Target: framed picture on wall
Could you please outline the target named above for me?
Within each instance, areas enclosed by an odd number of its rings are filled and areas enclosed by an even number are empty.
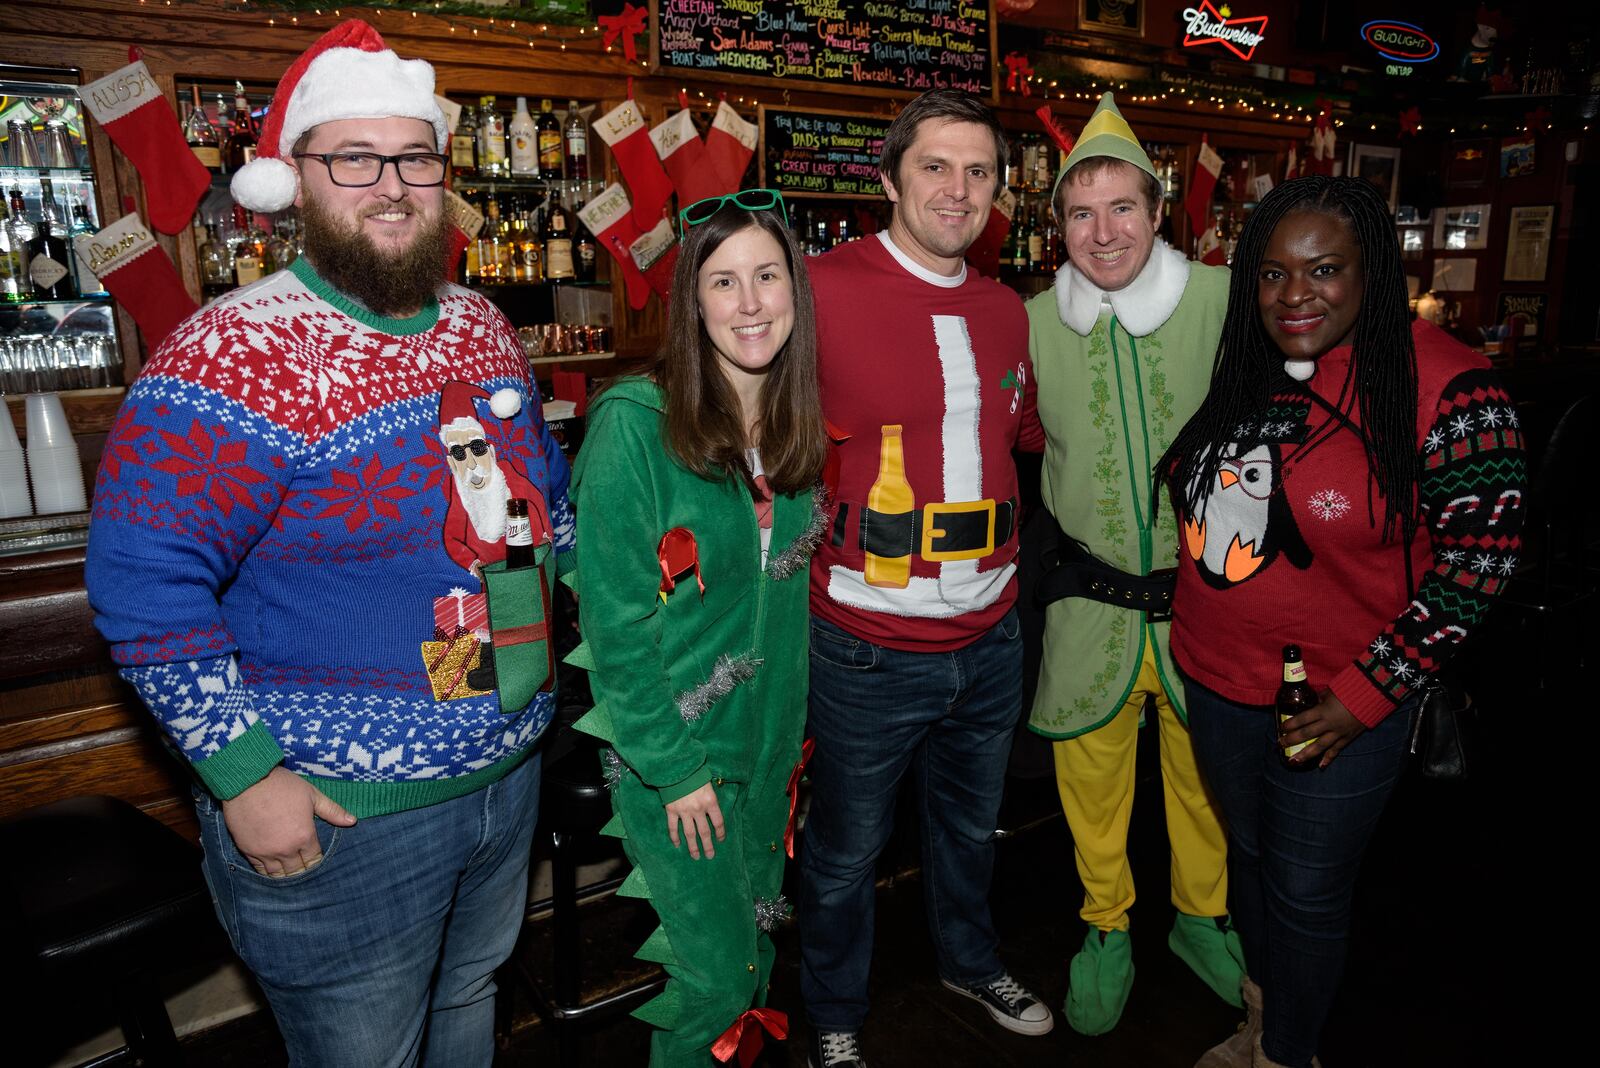
[[[1144,16],[1145,0],[1079,0],[1079,28],[1087,32],[1116,34],[1133,37],[1142,37],[1144,32]]]
[[[1503,277],[1505,281],[1543,282],[1546,278],[1552,236],[1555,205],[1513,206],[1509,214],[1506,254]]]
[[[1434,216],[1433,249],[1439,251],[1477,250],[1487,248],[1490,204],[1473,204],[1436,209]]]
[[[1398,174],[1401,150],[1395,148],[1355,144],[1351,149],[1349,175],[1373,183],[1388,202],[1391,212],[1398,211]]]

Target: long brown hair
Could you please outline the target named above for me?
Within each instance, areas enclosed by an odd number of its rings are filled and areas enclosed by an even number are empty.
[[[812,294],[800,250],[779,216],[771,210],[747,211],[730,204],[686,233],[674,274],[664,339],[649,370],[665,396],[664,442],[679,463],[702,478],[717,480],[735,476],[750,481],[745,449],[758,444],[767,482],[774,492],[793,493],[811,486],[819,477],[825,458],[827,441],[820,405],[816,366],[816,339]],[[729,237],[751,227],[771,235],[784,251],[793,288],[794,323],[787,342],[776,356],[760,387],[756,442],[748,441],[739,400],[721,368],[719,356],[705,330],[698,303],[697,282],[702,265]]]

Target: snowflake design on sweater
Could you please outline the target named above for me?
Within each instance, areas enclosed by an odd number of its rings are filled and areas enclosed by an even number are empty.
[[[162,430],[159,436],[171,455],[147,465],[177,478],[176,493],[181,497],[201,495],[227,517],[236,506],[259,510],[250,489],[268,482],[270,477],[245,463],[250,445],[244,440],[228,441],[228,428],[219,424],[206,429],[195,419],[184,437]]]
[[[213,658],[125,668],[120,672],[156,713],[187,759],[197,762],[215,754],[230,742],[244,734],[257,720],[247,689],[243,686],[233,654]]]
[[[1351,503],[1345,495],[1336,489],[1328,488],[1312,494],[1307,500],[1307,505],[1312,515],[1324,521],[1334,521],[1342,518],[1351,510]]]

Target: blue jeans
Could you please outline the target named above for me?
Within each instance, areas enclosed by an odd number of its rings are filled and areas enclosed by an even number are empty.
[[[1310,1066],[1342,976],[1356,875],[1371,835],[1401,773],[1414,702],[1406,703],[1352,741],[1326,769],[1289,767],[1276,741],[1276,714],[1270,708],[1235,704],[1186,678],[1184,682],[1190,730],[1198,760],[1223,814],[1228,831],[1231,910],[1250,975],[1264,990],[1263,1052],[1274,1062],[1294,1068]]]
[[[1008,758],[1020,708],[1022,645],[1015,609],[976,642],[953,652],[911,653],[871,644],[816,618],[811,621],[809,731],[817,746],[808,767],[812,790],[801,859],[801,989],[809,1020],[817,1030],[857,1032],[865,1021],[874,930],[875,864],[893,829],[897,788],[908,770],[914,771],[922,828],[923,880],[927,913],[939,969],[944,978],[964,986],[985,983],[1003,974],[988,902],[994,855],[993,844]]]
[[[220,921],[267,996],[287,1047],[290,1065],[312,1068],[388,1068],[392,1066],[487,1067],[493,1059],[494,970],[511,954],[526,907],[527,878],[540,781],[540,756],[534,754],[509,775],[477,792],[429,807],[362,819],[348,829],[315,821],[325,859],[304,873],[276,879],[257,874],[234,846],[218,803],[201,790],[196,795],[206,875]]]

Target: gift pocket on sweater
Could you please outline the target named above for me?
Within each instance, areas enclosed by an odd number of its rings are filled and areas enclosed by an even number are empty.
[[[528,707],[538,693],[552,690],[554,675],[550,587],[546,567],[551,550],[548,542],[535,547],[535,564],[508,570],[503,562],[483,567],[491,640],[486,651],[492,650],[497,695],[502,714],[515,715]]]

